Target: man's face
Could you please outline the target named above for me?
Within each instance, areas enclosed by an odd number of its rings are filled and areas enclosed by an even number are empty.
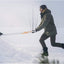
[[[40,8],[40,12],[44,11],[42,10],[44,9]]]

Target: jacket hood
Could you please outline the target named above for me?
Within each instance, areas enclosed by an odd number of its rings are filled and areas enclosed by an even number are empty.
[[[44,13],[40,13],[41,17],[41,20],[43,16],[48,13],[50,13],[52,12],[48,9],[46,9]]]
[[[47,13],[51,13],[51,10],[47,9],[46,9],[44,13],[46,14]]]

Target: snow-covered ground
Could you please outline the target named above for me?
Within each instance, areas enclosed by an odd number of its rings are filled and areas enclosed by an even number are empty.
[[[46,40],[46,43],[49,49],[49,54],[48,58],[44,59],[41,57],[42,50],[42,48],[39,42],[39,39],[41,35],[43,32],[43,30],[34,34],[31,33],[23,35],[22,34],[14,35],[9,35],[5,36],[7,35],[0,36],[0,64],[38,64],[42,63],[40,62],[44,60],[46,63],[51,64],[64,64],[64,50],[60,48],[56,48],[55,46],[55,48],[51,46],[49,39]],[[64,29],[58,29],[58,31],[57,40],[55,41],[60,42],[64,42],[64,36],[63,32],[64,34]],[[2,28],[2,32],[5,32],[3,30]],[[12,29],[11,32],[13,32]],[[42,59],[41,61],[40,58]],[[9,30],[8,28],[7,30]],[[15,30],[14,31],[15,33]]]

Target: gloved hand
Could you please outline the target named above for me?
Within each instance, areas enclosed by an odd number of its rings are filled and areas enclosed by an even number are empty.
[[[0,36],[4,34],[0,32]]]
[[[36,30],[32,30],[32,33],[38,32]]]

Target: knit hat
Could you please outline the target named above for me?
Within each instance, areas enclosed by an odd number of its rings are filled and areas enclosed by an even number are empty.
[[[44,9],[48,7],[46,5],[42,5],[41,4],[40,8]]]

